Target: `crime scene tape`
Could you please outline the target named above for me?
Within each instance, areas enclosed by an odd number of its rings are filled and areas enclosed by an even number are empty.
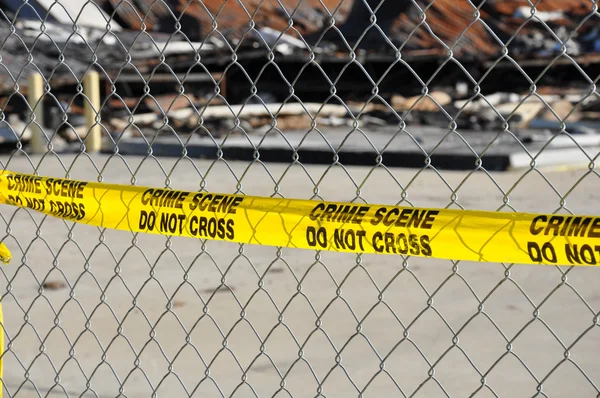
[[[357,253],[369,253],[437,258],[441,259],[531,264],[596,265],[600,263],[600,217],[578,215],[539,214],[420,208],[236,195],[111,184],[47,177],[4,171],[0,173],[0,203],[28,208],[58,218],[108,229],[281,247]]]
[[[3,372],[4,352],[4,320],[2,306],[0,302],[0,398],[2,398],[3,394]]]

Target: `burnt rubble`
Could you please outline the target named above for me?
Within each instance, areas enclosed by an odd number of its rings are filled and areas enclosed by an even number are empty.
[[[340,86],[347,81],[365,80],[355,62],[367,69],[373,81],[393,75],[406,81],[403,85],[390,88],[383,85],[380,89],[404,95],[420,93],[423,87],[403,63],[408,61],[423,82],[431,78],[441,63],[448,63],[449,55],[464,66],[470,77],[452,61],[430,83],[430,89],[441,88],[441,79],[466,81],[487,76],[481,84],[491,86],[487,92],[498,91],[497,80],[512,76],[521,90],[529,85],[527,78],[515,76],[514,61],[528,72],[544,64],[535,64],[536,60],[569,67],[566,59],[552,59],[564,52],[583,65],[596,65],[600,55],[600,28],[591,4],[577,0],[548,0],[537,4],[534,13],[527,0],[483,1],[477,11],[468,1],[440,0],[428,4],[406,0],[387,1],[319,0],[272,0],[240,2],[168,0],[158,2],[151,0],[96,0],[96,4],[123,29],[119,31],[70,25],[32,19],[15,18],[16,23],[0,18],[0,33],[3,37],[0,90],[5,93],[13,91],[16,84],[26,90],[26,75],[36,68],[28,59],[29,53],[39,70],[55,87],[68,83],[77,83],[90,65],[112,79],[123,69],[151,74],[161,71],[173,73],[201,72],[218,73],[228,69],[229,78],[241,89],[231,89],[232,102],[238,102],[248,97],[248,86],[265,84],[264,92],[274,91],[264,80],[277,80],[274,85],[280,87],[298,77],[323,86],[323,92],[328,92],[327,79],[340,78]],[[273,71],[268,60],[270,56],[286,70]],[[260,70],[266,75],[263,81],[255,81]],[[288,94],[273,92],[280,101]],[[370,91],[368,83],[361,90]]]
[[[121,30],[66,24],[50,19],[0,18],[0,107],[6,116],[2,136],[11,136],[11,125],[26,120],[28,108],[26,100],[29,74],[41,73],[47,81],[47,129],[55,131],[68,142],[78,143],[84,123],[81,81],[90,68],[100,72],[102,83],[102,126],[113,138],[192,135],[218,137],[230,134],[262,134],[293,129],[336,128],[354,129],[357,124],[366,128],[434,128],[449,132],[472,131],[513,134],[526,142],[540,142],[554,134],[595,135],[600,103],[590,92],[590,83],[600,72],[600,29],[591,4],[573,0],[550,0],[538,3],[533,14],[528,1],[484,1],[476,11],[468,2],[437,0],[431,4],[409,1],[272,0],[240,2],[167,0],[158,2],[151,0],[99,0],[95,1]],[[531,82],[536,79],[535,91],[531,91]]]

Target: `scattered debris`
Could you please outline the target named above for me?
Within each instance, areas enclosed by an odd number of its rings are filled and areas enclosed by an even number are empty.
[[[42,285],[43,288],[47,290],[58,290],[63,289],[67,287],[66,283],[62,281],[45,281]]]
[[[411,109],[417,111],[437,112],[441,110],[440,107],[444,107],[452,102],[452,99],[450,95],[444,92],[435,91],[425,96],[417,96],[406,98],[396,95],[393,96],[391,102],[392,107],[397,111],[405,111]]]
[[[272,49],[286,55],[292,55],[299,49],[305,50],[308,48],[304,41],[275,30],[269,27],[265,27],[258,30],[259,31],[252,30],[250,36],[260,43],[264,43]]]
[[[317,118],[317,122],[319,125],[326,126],[337,127],[344,126],[348,126],[352,125],[352,121],[351,119],[334,116],[329,116],[327,117],[323,117]]]
[[[172,93],[174,94],[154,95],[151,97],[146,97],[143,102],[150,110],[156,113],[184,109],[194,105],[198,103],[197,98],[192,94],[183,95]]]
[[[510,117],[511,126],[512,125],[517,128],[526,128],[532,120],[544,109],[547,109],[546,104],[536,96],[531,96],[521,102],[497,104],[495,108],[502,116],[506,118]]]
[[[186,304],[186,302],[182,300],[175,300],[172,302],[173,308],[180,308],[185,306]]]
[[[206,289],[202,290],[202,293],[210,294],[217,293],[234,292],[235,290],[235,288],[231,286],[225,285],[220,285],[218,288],[214,289]]]
[[[0,122],[0,144],[11,143],[15,143],[19,140],[25,142],[30,140],[31,134],[31,130],[27,124],[21,120],[17,114],[8,114],[7,120]]]
[[[306,130],[310,129],[313,123],[312,119],[309,115],[306,114],[283,116],[276,118],[276,127],[280,130],[291,130],[295,129]]]
[[[170,118],[179,119],[185,119],[198,114],[206,119],[217,118],[217,119],[236,118],[266,117],[277,116],[294,116],[303,115],[324,116],[336,116],[340,117],[347,116],[347,108],[342,105],[337,105],[331,104],[287,102],[287,103],[252,104],[230,105],[212,105],[200,108],[198,111],[188,108],[167,113]]]
[[[582,116],[575,108],[575,104],[567,100],[559,100],[549,104],[552,109],[547,108],[539,115],[542,119],[547,120],[558,121],[557,116],[561,121],[566,119],[571,122],[575,122],[581,120]]]
[[[458,108],[464,109],[466,111],[479,111],[483,109],[490,109],[490,107],[498,105],[504,103],[516,103],[522,99],[520,95],[516,93],[504,92],[499,92],[497,93],[489,94],[482,98],[480,97],[476,99],[472,100],[464,100],[456,101],[455,104]]]
[[[81,14],[85,25],[74,36],[72,23],[62,14],[76,10],[77,1],[73,0],[59,15],[49,11],[42,36],[40,19],[23,17],[4,1],[0,10],[16,18],[14,25],[0,22],[0,36],[5,37],[1,51],[4,68],[0,68],[0,109],[5,116],[0,123],[0,143],[27,140],[31,133],[26,123],[27,106],[16,101],[15,89],[26,96],[29,75],[39,71],[53,88],[77,96],[77,86],[92,64],[101,72],[103,85],[102,127],[115,139],[191,134],[216,136],[267,132],[272,126],[281,131],[309,130],[316,126],[353,130],[357,117],[360,127],[378,128],[403,123],[418,126],[434,126],[446,129],[453,123],[459,129],[498,133],[507,117],[511,130],[532,129],[557,133],[565,116],[569,132],[584,137],[599,129],[593,122],[600,117],[600,102],[594,97],[582,83],[565,85],[536,80],[537,93],[520,92],[501,79],[494,80],[484,71],[491,65],[495,71],[507,60],[503,43],[507,43],[509,58],[523,69],[525,64],[538,62],[538,68],[563,51],[578,63],[600,63],[600,29],[594,19],[594,3],[575,0],[547,0],[535,4],[535,12],[526,0],[485,1],[476,10],[481,23],[473,23],[475,9],[469,2],[438,0],[423,8],[411,0],[302,0],[266,0],[242,5],[235,1],[139,0],[97,0],[96,17]],[[417,90],[403,90],[393,83],[379,85],[378,102],[364,103],[371,96],[355,93],[349,64],[379,61],[390,78],[403,68],[394,51],[401,45],[403,60],[429,60],[430,64],[418,72]],[[330,83],[308,88],[309,93],[320,91],[308,101],[282,84],[282,92],[260,86],[268,78],[267,67],[272,68],[271,56],[275,58],[279,75],[290,84],[296,76],[310,75],[309,68],[285,70],[286,63],[305,66],[317,57],[321,75],[337,77],[335,94]],[[85,140],[87,129],[81,105],[72,104],[65,121],[62,107],[52,103],[53,92],[45,99],[51,106],[46,130],[68,144]],[[438,67],[450,58],[469,66],[470,79],[458,79],[448,71],[454,63]],[[490,88],[471,100],[473,79],[480,80]],[[253,89],[240,88],[229,80],[237,72]],[[108,35],[101,19],[113,15],[115,26]],[[428,81],[429,94],[417,96],[423,82]],[[370,9],[376,11],[378,29],[367,29],[373,24]],[[345,64],[339,76],[328,67]],[[381,60],[388,60],[399,69],[390,70]],[[422,76],[428,68],[436,71],[437,76]],[[330,103],[323,104],[315,97],[324,94]],[[413,71],[403,70],[398,73],[412,79]],[[218,15],[218,34],[214,34],[214,15]],[[422,9],[426,11],[427,29],[423,28]],[[253,29],[248,31],[248,15],[252,15]],[[229,99],[245,96],[246,100],[234,103]],[[295,90],[301,91],[303,83],[296,81]],[[336,28],[330,26],[334,9]],[[233,66],[231,48],[236,48]],[[352,104],[342,91],[355,100]]]
[[[362,125],[371,126],[386,126],[390,124],[385,120],[377,117],[376,117],[368,115],[363,115],[360,119]],[[350,124],[352,123],[347,123]]]

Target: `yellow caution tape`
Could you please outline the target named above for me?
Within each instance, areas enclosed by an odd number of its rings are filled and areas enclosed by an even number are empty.
[[[108,184],[37,176],[6,171],[0,173],[0,203],[24,207],[67,220],[105,228],[137,232],[283,247],[358,253],[372,253],[473,261],[535,264],[594,265],[600,263],[600,217],[589,216],[473,211],[374,205],[235,195]]]
[[[0,398],[2,398],[3,394],[3,372],[4,352],[4,321],[2,307],[1,302],[0,305]]]
[[[3,394],[3,373],[4,351],[4,324],[3,311],[1,301],[0,304],[0,398],[2,398]],[[11,261],[12,256],[8,248],[4,243],[0,243],[0,262],[7,264]]]
[[[3,243],[0,243],[0,262],[7,264],[11,262],[12,256],[10,251],[7,246]]]

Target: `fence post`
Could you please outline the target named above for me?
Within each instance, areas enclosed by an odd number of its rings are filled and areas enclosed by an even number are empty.
[[[89,152],[99,152],[101,148],[101,125],[95,121],[100,112],[100,82],[98,72],[90,69],[86,75],[83,82],[84,88],[84,95],[88,98],[84,103],[86,122],[87,135],[85,139],[86,151]]]
[[[44,123],[44,108],[42,99],[44,88],[44,80],[41,74],[34,72],[29,76],[27,98],[29,105],[32,109],[31,116],[35,115],[35,123],[31,123],[29,127],[31,130],[31,153],[44,153],[46,150],[47,140],[43,131]]]

